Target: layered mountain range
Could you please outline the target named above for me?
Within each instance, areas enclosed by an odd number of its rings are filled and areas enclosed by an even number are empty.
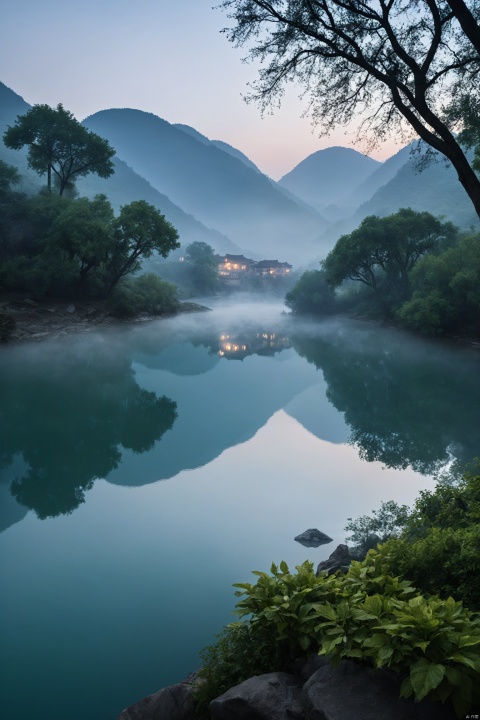
[[[171,124],[153,114],[133,109],[108,109],[84,119],[85,126],[108,140],[116,150],[115,173],[106,180],[90,175],[77,181],[79,194],[91,197],[99,193],[106,193],[116,210],[133,200],[144,199],[159,209],[178,230],[183,248],[191,242],[204,241],[220,253],[242,253],[255,259],[274,258],[297,265],[305,265],[323,258],[341,235],[352,230],[369,214],[384,216],[404,207],[428,211],[451,220],[464,229],[478,225],[478,219],[453,170],[441,161],[435,162],[422,172],[418,172],[417,163],[407,146],[382,163],[349,148],[333,147],[318,151],[303,160],[277,183],[267,176],[241,151],[220,140],[211,140],[193,128],[183,124]],[[12,90],[0,83],[0,133],[15,122],[17,115],[25,113],[31,106]],[[22,175],[21,189],[28,193],[36,191],[44,184],[42,179],[28,168],[25,150],[18,152],[9,150],[0,142],[0,159],[17,167]]]

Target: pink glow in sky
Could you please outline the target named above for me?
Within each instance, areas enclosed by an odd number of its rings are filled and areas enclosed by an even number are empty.
[[[334,144],[353,147],[354,133],[341,129],[328,138],[319,138],[309,119],[301,117],[304,107],[298,98],[300,87],[289,92],[281,109],[262,119],[258,108],[243,101],[248,81],[255,78],[255,69],[241,62],[244,51],[234,49],[220,31],[228,22],[225,14],[212,7],[212,0],[85,0],[80,3],[65,0],[0,0],[0,80],[32,104],[45,103],[54,106],[60,102],[80,119],[100,110],[116,107],[129,107],[151,112],[170,122],[190,125],[211,139],[222,140],[240,149],[271,177],[278,179],[311,153]],[[372,155],[378,159],[384,159],[397,152],[400,146],[391,141]]]

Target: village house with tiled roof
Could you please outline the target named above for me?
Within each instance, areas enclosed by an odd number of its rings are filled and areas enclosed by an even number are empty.
[[[255,261],[242,255],[227,254],[223,256],[216,255],[217,263],[217,270],[219,278],[229,285],[241,285],[243,280],[253,276],[265,278],[272,278],[284,277],[288,275],[292,269],[292,265],[287,262],[280,262],[277,260],[267,260]]]

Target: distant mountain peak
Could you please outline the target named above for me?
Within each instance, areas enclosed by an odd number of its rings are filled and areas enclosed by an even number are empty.
[[[381,163],[353,149],[340,146],[334,146],[314,152],[298,164],[295,168],[280,179],[279,184],[287,189],[320,211],[331,204],[339,203],[379,167]]]

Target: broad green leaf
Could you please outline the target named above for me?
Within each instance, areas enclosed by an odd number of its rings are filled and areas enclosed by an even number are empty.
[[[377,617],[381,614],[383,607],[382,599],[378,594],[373,596],[367,596],[363,604],[363,609],[368,613],[373,615]]]
[[[462,675],[461,671],[454,667],[446,666],[445,673],[446,677],[451,684],[457,687],[460,687],[462,680]]]
[[[480,644],[480,638],[479,636],[475,637],[471,636],[462,636],[460,639],[459,643],[459,647],[463,647],[472,646]]]
[[[282,573],[287,574],[289,573],[289,569],[287,564],[286,562],[282,560],[280,564],[280,569]]]
[[[442,680],[445,674],[445,666],[440,664],[432,663],[426,659],[422,658],[412,666],[410,673],[410,678],[415,695],[415,699],[419,701],[428,695],[430,691],[438,686]]]
[[[428,642],[430,641],[416,641],[413,646],[413,647],[417,647],[423,650],[423,652],[425,652],[430,643]],[[403,635],[401,636],[406,638],[409,636],[405,636]]]
[[[363,644],[366,647],[379,648],[384,646],[386,642],[386,635],[378,633],[374,633],[371,637],[366,639]]]
[[[305,635],[300,635],[300,639],[299,640],[301,648],[305,651],[309,648],[311,643],[311,639],[309,636]]]
[[[469,653],[467,656],[467,653],[457,653],[447,658],[459,663],[468,667],[476,671],[476,672],[480,672],[480,657],[475,655],[472,657],[473,653]]]
[[[337,620],[337,616],[334,608],[329,604],[315,604],[315,610],[320,616],[332,621]]]

